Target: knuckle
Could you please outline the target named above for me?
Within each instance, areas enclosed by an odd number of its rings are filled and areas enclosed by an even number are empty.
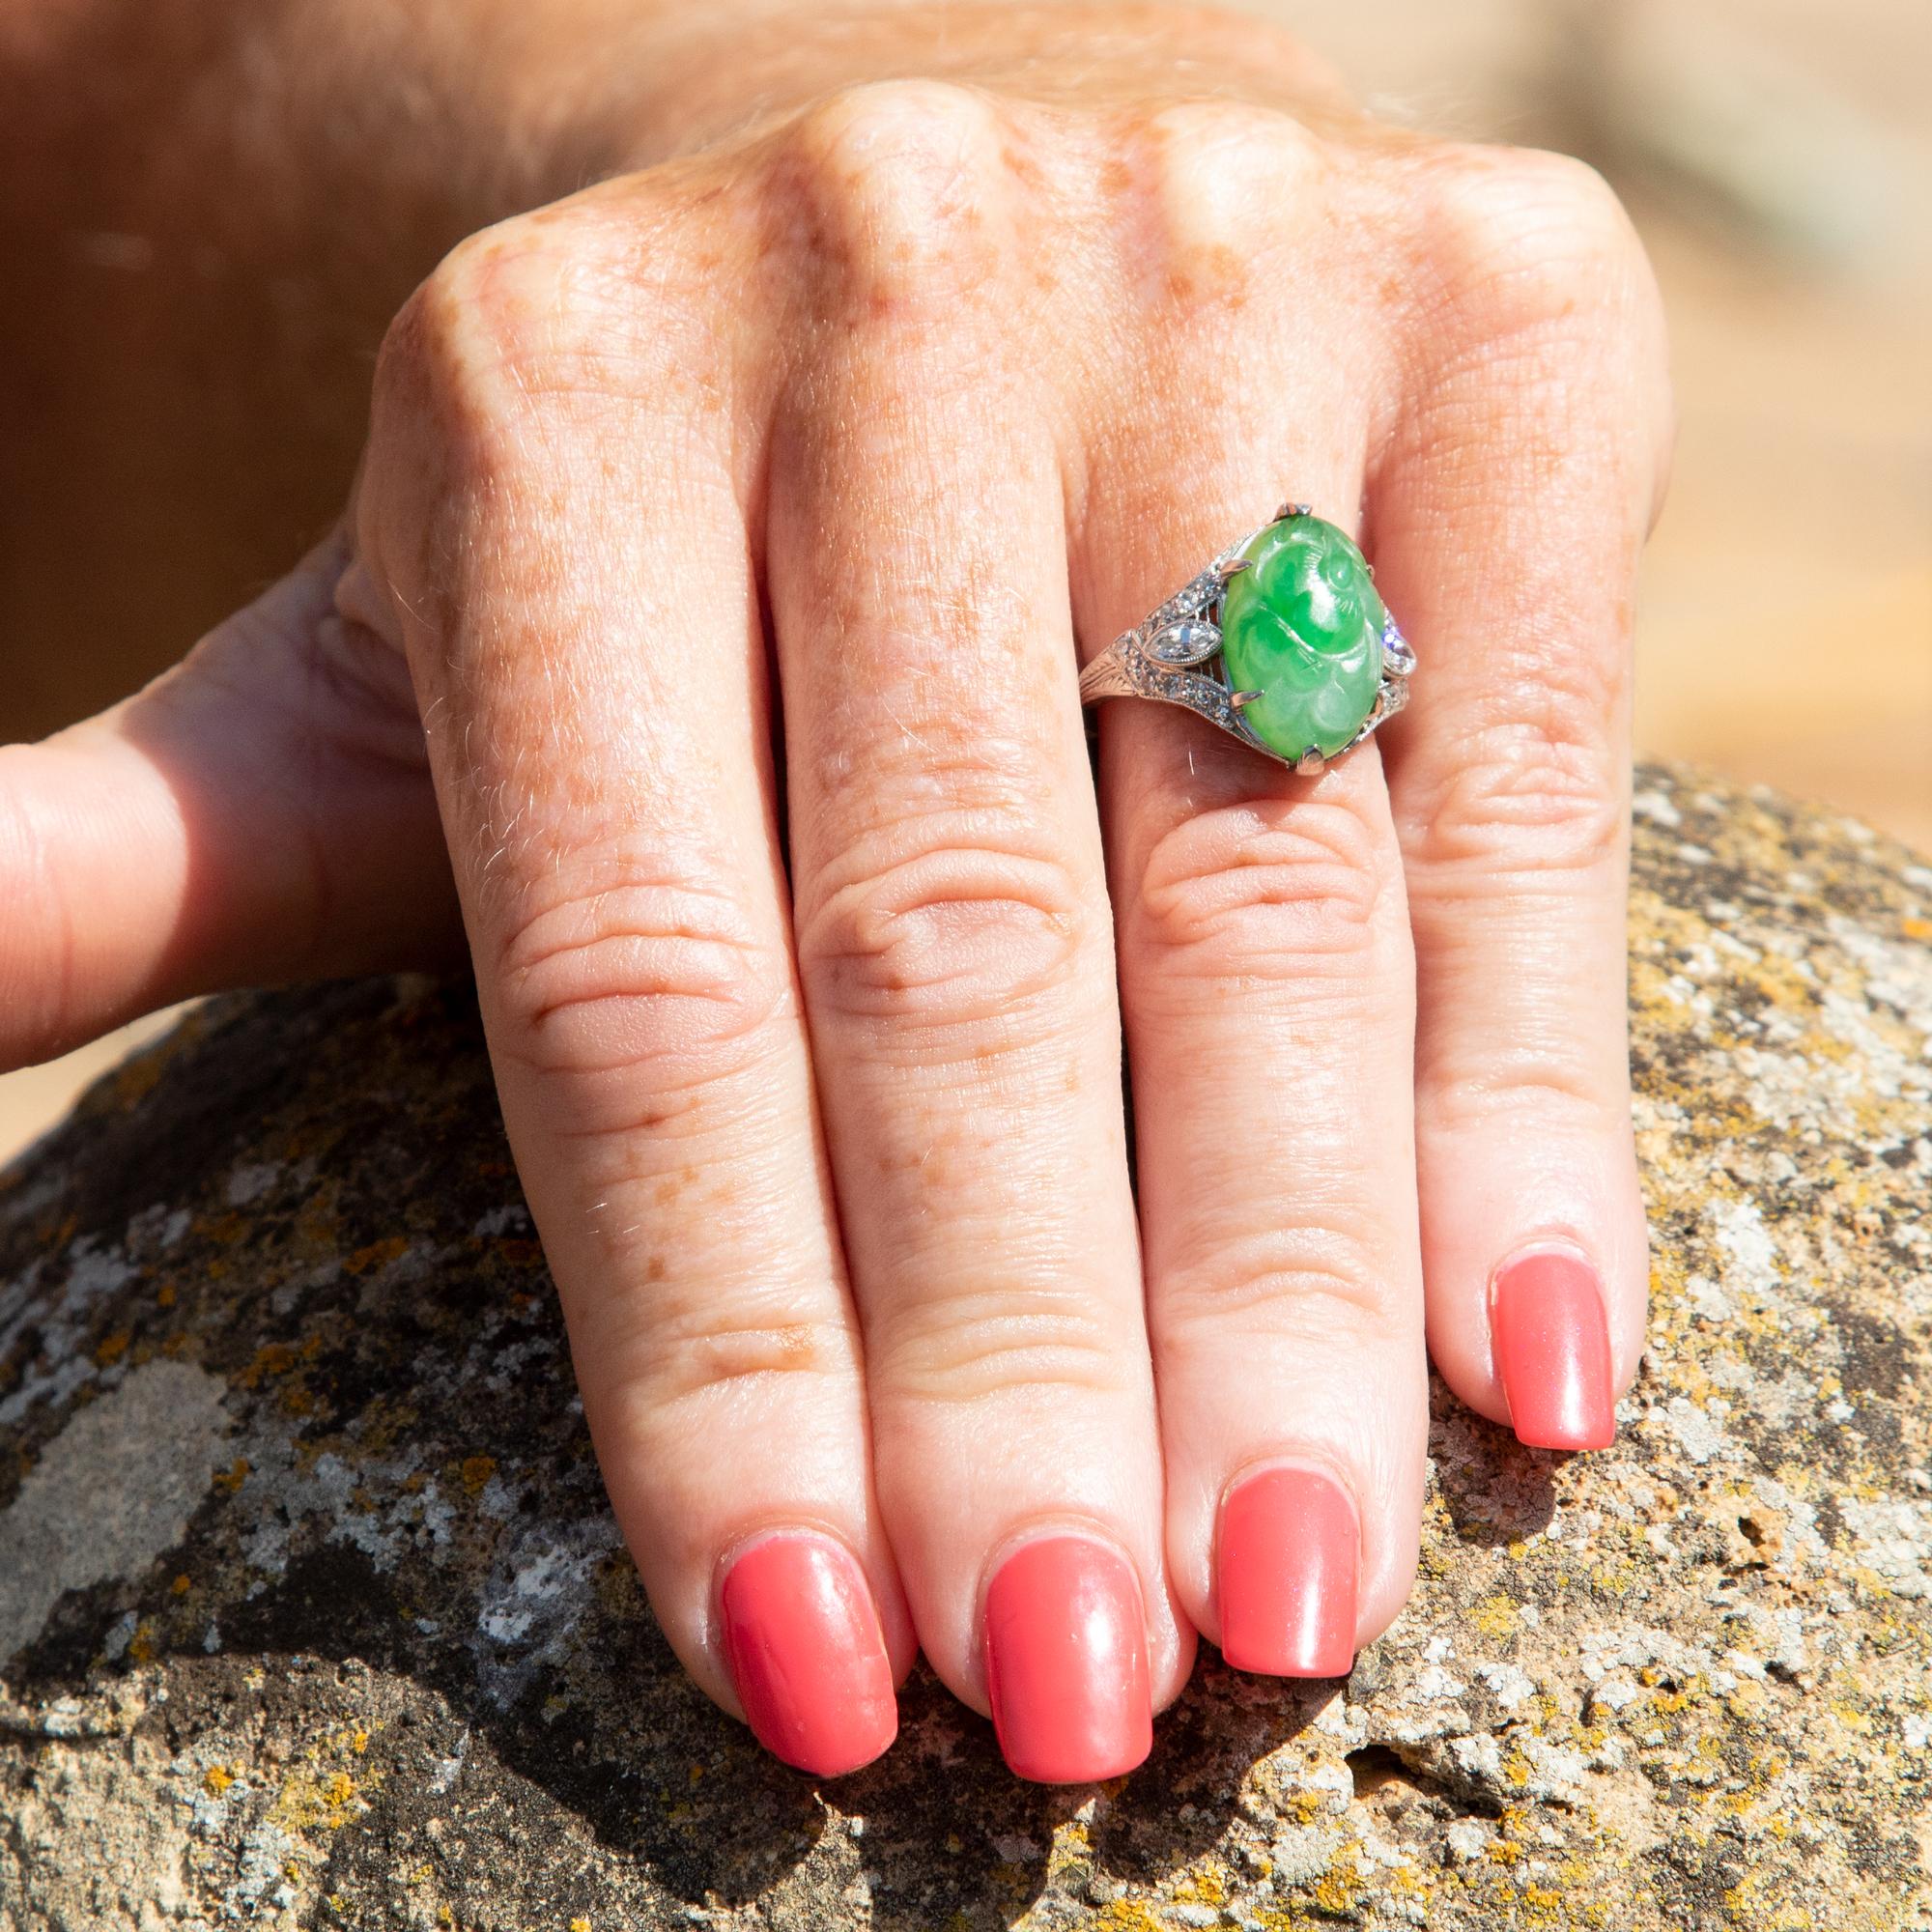
[[[962,292],[990,275],[1001,254],[1002,203],[1009,183],[1005,129],[988,98],[972,89],[944,82],[895,78],[846,88],[808,110],[793,127],[781,165],[800,195],[810,244],[844,289],[847,302],[875,313],[941,314]]]
[[[873,1374],[900,1399],[942,1406],[977,1403],[1046,1388],[1118,1394],[1131,1387],[1130,1355],[1104,1296],[1082,1285],[1053,1289],[964,1287],[922,1293],[878,1327],[872,1350]]]
[[[1465,874],[1475,889],[1493,894],[1497,879],[1574,874],[1620,864],[1629,835],[1623,789],[1598,707],[1563,703],[1550,696],[1540,717],[1519,718],[1476,736],[1424,800],[1409,847],[1423,869],[1415,894],[1441,893],[1448,879]]]
[[[387,329],[377,358],[372,412],[375,432],[425,420],[485,472],[528,463],[530,413],[583,399],[648,394],[673,378],[692,342],[692,331],[681,327],[675,222],[633,185],[623,202],[553,207],[501,222],[462,241],[412,293]]]
[[[1215,979],[1305,977],[1327,961],[1344,971],[1356,964],[1401,909],[1401,875],[1392,838],[1354,803],[1319,795],[1214,808],[1183,818],[1155,841],[1144,866],[1137,896],[1137,934],[1151,942],[1165,971]]]
[[[852,1337],[841,1320],[744,1316],[730,1320],[718,1308],[715,1285],[707,1284],[703,1294],[679,1311],[648,1310],[641,1319],[636,1348],[634,1387],[639,1398],[662,1409],[695,1402],[707,1405],[755,1400],[760,1389],[807,1378],[848,1381],[856,1370]]]
[[[1305,229],[1327,204],[1327,185],[1338,156],[1326,139],[1287,115],[1256,105],[1206,99],[1175,102],[1150,117],[1130,135],[1129,168],[1150,182],[1165,260],[1163,297],[1179,304],[1241,306],[1257,282],[1274,272],[1273,245]]]
[[[851,1019],[941,1029],[963,1026],[979,1030],[1022,1018],[1028,1009],[1053,1005],[1064,994],[1092,940],[1097,915],[1065,862],[1057,856],[930,829],[911,851],[858,850],[821,887],[798,925],[800,970],[813,1007]]]
[[[1162,1353],[1184,1353],[1193,1346],[1225,1352],[1230,1329],[1247,1337],[1304,1342],[1332,1350],[1337,1343],[1383,1346],[1408,1335],[1415,1325],[1410,1306],[1414,1298],[1400,1292],[1403,1270],[1391,1262],[1385,1234],[1378,1238],[1369,1211],[1333,1206],[1323,1224],[1271,1228],[1242,1240],[1218,1239],[1198,1254],[1181,1257],[1161,1275],[1151,1300]]]
[[[721,1085],[752,1075],[778,1051],[792,1004],[789,964],[726,892],[680,879],[622,852],[575,862],[558,887],[520,913],[497,955],[496,1005],[501,1017],[497,1051],[540,1077],[567,1077],[576,1082],[573,1133],[587,1136],[659,1124]],[[654,1118],[639,1122],[613,1093],[609,1107],[586,1100],[583,1090],[605,1079],[623,1087],[636,1074],[647,1074]]]
[[[1605,1151],[1628,1144],[1632,1133],[1628,1080],[1620,1057],[1624,1043],[1617,1030],[1580,1029],[1570,1022],[1566,1011],[1547,1024],[1537,1024],[1521,1012],[1513,1038],[1499,1046],[1493,1032],[1441,1040],[1419,1066],[1419,1098],[1432,1137],[1498,1146],[1521,1134],[1527,1122],[1546,1153],[1557,1145],[1577,1149],[1589,1167],[1601,1167]]]
[[[1472,147],[1435,150],[1428,163],[1424,197],[1425,247],[1445,300],[1463,327],[1488,341],[1544,334],[1591,339],[1602,350],[1615,352],[1648,339],[1651,332],[1628,327],[1634,310],[1655,303],[1655,291],[1641,245],[1619,199],[1597,170],[1569,156],[1534,150]]]
[[[562,228],[520,216],[483,230],[459,242],[413,292],[391,324],[378,355],[376,387],[379,400],[397,392],[440,391],[491,369],[526,373],[547,366],[544,353],[557,345],[560,321],[575,311],[569,291],[577,269],[575,244]]]

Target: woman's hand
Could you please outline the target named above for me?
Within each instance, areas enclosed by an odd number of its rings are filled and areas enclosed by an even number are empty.
[[[1549,1447],[1602,1444],[1640,1351],[1647,1264],[1627,1103],[1624,953],[1629,639],[1634,566],[1659,495],[1668,417],[1657,298],[1624,215],[1587,169],[1548,156],[1426,144],[1357,119],[1299,51],[1255,21],[1127,8],[845,17],[837,32],[766,24],[696,52],[642,167],[466,242],[391,327],[349,531],[129,705],[43,746],[0,753],[0,1057],[30,1059],[190,989],[419,958],[468,933],[511,1140],[565,1306],[585,1406],[613,1502],[668,1637],[700,1683],[787,1760],[831,1775],[883,1750],[916,1645],[1029,1777],[1097,1779],[1138,1763],[1204,1633],[1243,1668],[1339,1675],[1403,1605],[1416,1555],[1427,1416],[1424,1347],[1465,1403]],[[1077,668],[1288,496],[1358,531],[1421,662],[1409,713],[1318,780],[1294,776],[1179,710],[1107,706],[1094,785],[1076,690]],[[1123,1022],[1135,1106],[1135,1189],[1119,1078]]]

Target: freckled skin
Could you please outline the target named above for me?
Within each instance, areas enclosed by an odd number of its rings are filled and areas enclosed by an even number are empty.
[[[264,488],[219,439],[242,423],[298,456],[290,417],[372,425],[345,531],[164,684],[64,743],[0,749],[0,1065],[116,1024],[146,1006],[243,982],[385,968],[472,941],[483,1010],[517,1162],[573,1340],[584,1410],[612,1503],[668,1641],[704,1689],[744,1710],[717,1640],[717,1569],[749,1532],[792,1523],[837,1538],[864,1572],[896,1670],[922,1647],[939,1677],[983,1713],[992,1671],[975,1622],[1016,1532],[1074,1511],[1130,1572],[1145,1617],[1119,1619],[1142,1704],[1176,1695],[1215,1615],[1213,1508],[1233,1471],[1257,1456],[1314,1453],[1360,1506],[1360,1596],[1344,1627],[1368,1642],[1405,1594],[1415,1557],[1430,1350],[1463,1398],[1499,1421],[1510,1413],[1492,1366],[1484,1281],[1512,1244],[1554,1230],[1595,1250],[1626,1377],[1637,1358],[1645,1272],[1630,1160],[1617,699],[1649,436],[1662,412],[1640,260],[1613,205],[1571,164],[1378,135],[1288,38],[1263,21],[1128,1],[1026,8],[921,0],[813,9],[624,0],[594,14],[594,44],[568,0],[203,11],[214,58],[148,78],[161,127],[139,120],[140,90],[43,75],[0,118],[10,217],[40,195],[29,255],[71,262],[75,234],[151,242],[151,271],[74,275],[71,323],[4,355],[49,474],[116,451],[106,487],[65,493],[82,506],[88,571],[36,527],[27,548],[57,599],[109,582],[142,588],[107,517],[129,448],[201,455],[218,513],[164,493],[168,569],[194,566],[236,497],[302,504],[253,579],[340,499],[354,448],[318,503]],[[1076,668],[1287,491],[1334,506],[1363,495],[1396,602],[1428,642],[1426,693],[1393,739],[1308,785],[1188,719],[1115,706],[1096,773]],[[1229,654],[1293,753],[1352,734],[1376,669],[1373,594],[1340,537],[1300,529],[1232,595]],[[149,368],[172,367],[179,434],[127,412],[133,318]],[[213,373],[278,355],[280,410]],[[99,150],[112,188],[38,164]],[[1137,1168],[1122,1147],[1122,1042],[1133,1083]],[[1465,1070],[1508,1064],[1504,1112]],[[303,295],[299,314],[247,305],[249,288]],[[141,0],[88,0],[89,13],[173,17]],[[387,671],[336,655],[352,625]]]

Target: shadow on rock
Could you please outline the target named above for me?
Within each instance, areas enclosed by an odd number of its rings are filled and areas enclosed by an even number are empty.
[[[1430,1448],[1441,1499],[1460,1542],[1483,1548],[1498,1548],[1527,1541],[1548,1527],[1556,1509],[1555,1472],[1570,1459],[1559,1453],[1526,1447],[1505,1427],[1468,1410],[1432,1373]]]

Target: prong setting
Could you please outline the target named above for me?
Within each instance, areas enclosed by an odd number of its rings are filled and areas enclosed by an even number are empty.
[[[1271,525],[1264,525],[1215,558],[1138,625],[1124,632],[1084,669],[1078,684],[1084,704],[1118,696],[1138,696],[1184,707],[1302,777],[1318,777],[1406,704],[1417,657],[1390,615],[1382,628],[1380,676],[1373,708],[1352,739],[1331,754],[1309,746],[1293,758],[1263,740],[1242,713],[1264,696],[1264,691],[1233,688],[1223,650],[1221,624],[1226,589],[1231,581],[1252,567],[1246,553]],[[1316,514],[1307,503],[1285,502],[1271,523]]]

